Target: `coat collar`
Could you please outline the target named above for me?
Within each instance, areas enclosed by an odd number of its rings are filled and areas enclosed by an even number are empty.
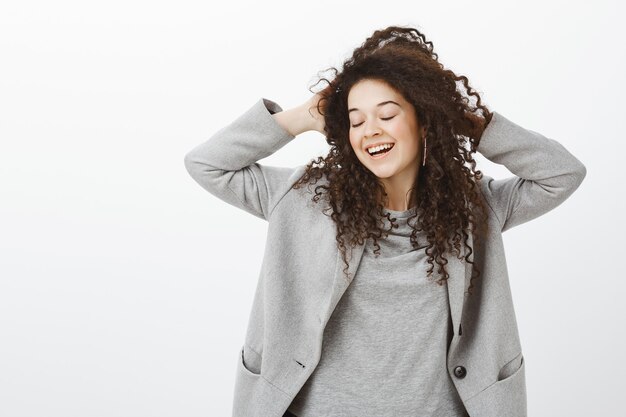
[[[466,290],[470,281],[472,270],[472,264],[465,261],[466,251],[466,246],[461,244],[462,260],[450,253],[446,255],[447,260],[446,269],[449,275],[447,282],[448,296],[453,327],[455,335],[460,334],[462,330],[461,325],[462,316],[465,299]],[[324,311],[323,321],[325,324],[330,317],[340,299],[350,284],[344,275],[343,270],[345,265],[338,249],[332,289],[329,301]],[[348,250],[347,255],[349,265],[348,272],[351,280],[354,277],[363,255],[365,243],[352,247],[352,251]],[[473,248],[473,237],[471,231],[468,230],[468,245]],[[433,274],[438,274],[436,267]]]

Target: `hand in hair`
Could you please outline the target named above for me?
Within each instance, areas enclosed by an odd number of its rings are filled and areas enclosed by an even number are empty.
[[[313,119],[312,124],[312,130],[315,130],[325,135],[325,124],[324,115],[326,107],[326,97],[330,94],[332,86],[330,85],[324,89],[313,96],[306,101],[303,105]]]
[[[483,132],[492,118],[493,113],[489,112],[486,117],[481,116],[470,112],[465,112],[464,116],[467,122],[468,127],[459,133],[468,137],[475,138],[478,143],[481,137]]]

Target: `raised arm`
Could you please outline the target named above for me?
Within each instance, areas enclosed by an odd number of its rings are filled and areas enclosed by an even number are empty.
[[[493,116],[481,136],[477,150],[490,161],[503,165],[515,175],[502,179],[494,179],[485,175],[481,183],[486,199],[499,221],[502,232],[531,220],[553,209],[562,203],[579,187],[586,175],[586,167],[562,145],[555,140],[546,137],[537,132],[523,128],[496,112],[492,112]]]
[[[303,105],[284,111],[276,102],[262,97],[252,106],[235,120],[212,135],[209,139],[195,147],[185,155],[184,161],[186,169],[194,180],[207,191],[225,202],[263,219],[268,220],[273,208],[289,189],[292,176],[297,174],[299,167],[290,168],[261,165],[257,161],[272,154],[292,140],[298,134],[309,129],[308,121],[304,118]]]

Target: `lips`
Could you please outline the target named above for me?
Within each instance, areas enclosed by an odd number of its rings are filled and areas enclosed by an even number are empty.
[[[381,159],[385,157],[395,148],[395,144],[392,144],[392,146],[390,149],[386,150],[386,152],[373,155],[371,154],[366,150],[366,153],[373,159]]]

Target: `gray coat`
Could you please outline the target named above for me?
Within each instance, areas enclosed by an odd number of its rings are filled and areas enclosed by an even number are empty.
[[[233,417],[281,417],[319,362],[324,328],[339,300],[349,284],[343,275],[344,264],[335,240],[336,230],[331,218],[322,213],[323,199],[317,204],[311,201],[313,188],[289,189],[303,173],[305,165],[290,168],[261,165],[257,161],[270,155],[295,138],[277,123],[271,114],[282,111],[278,104],[262,97],[245,112],[185,155],[185,166],[192,178],[207,191],[227,203],[268,221],[267,242],[245,339],[237,357],[237,370],[233,402]],[[448,292],[454,335],[447,353],[447,371],[471,417],[518,417],[527,416],[525,366],[509,284],[502,232],[533,219],[557,207],[577,189],[586,175],[586,167],[557,141],[521,127],[494,111],[493,117],[483,133],[478,150],[484,157],[509,169],[514,175],[505,179],[497,179],[484,175],[478,184],[489,206],[489,232],[483,245],[475,250],[471,258],[481,270],[481,276],[475,280],[471,295],[467,294],[472,265],[448,253]],[[354,276],[363,252],[364,244],[349,250],[350,277]]]

